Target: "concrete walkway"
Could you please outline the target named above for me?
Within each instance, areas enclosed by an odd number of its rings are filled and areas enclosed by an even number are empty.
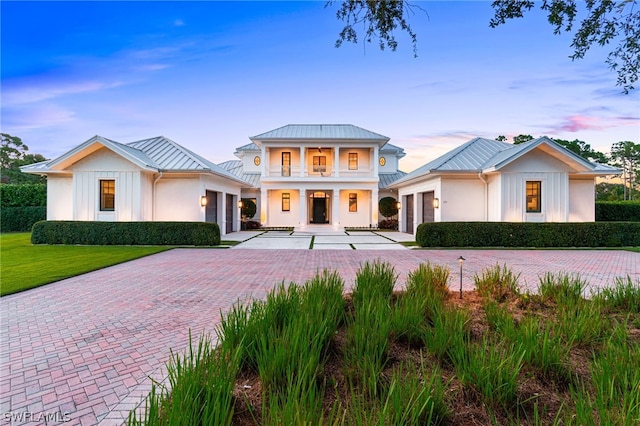
[[[148,393],[152,379],[162,381],[166,374],[164,366],[170,356],[170,350],[181,353],[189,344],[189,330],[195,338],[204,332],[213,333],[222,313],[236,302],[250,297],[263,298],[274,285],[283,281],[302,283],[324,268],[339,270],[348,289],[353,285],[356,272],[363,262],[383,259],[393,264],[399,276],[397,287],[403,286],[406,274],[425,261],[449,266],[452,272],[451,287],[456,290],[459,282],[457,257],[461,255],[466,258],[463,275],[464,289],[472,289],[474,274],[489,266],[504,263],[521,275],[522,286],[535,290],[539,275],[548,272],[578,273],[595,288],[610,285],[615,277],[629,275],[635,280],[640,279],[640,254],[622,251],[572,250],[553,251],[461,250],[247,250],[231,249],[175,249],[24,292],[0,298],[1,340],[0,367],[0,423],[5,424],[46,424],[54,424],[113,425],[122,424],[128,415]]]
[[[238,245],[234,246],[235,249],[300,249],[333,250],[407,250],[407,248],[399,242],[415,241],[413,235],[391,231],[338,231],[327,228],[317,228],[300,231],[242,231],[224,235],[223,240],[240,241]]]

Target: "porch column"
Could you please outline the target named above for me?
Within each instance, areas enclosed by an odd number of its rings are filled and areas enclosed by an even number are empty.
[[[299,192],[300,196],[300,218],[299,225],[302,230],[306,229],[307,225],[307,207],[306,190],[301,188]]]
[[[267,222],[267,217],[269,202],[269,195],[268,197],[269,192],[266,188],[261,188],[260,211],[260,221],[263,226],[266,226]]]
[[[336,189],[333,192],[332,215],[332,227],[334,230],[338,230],[340,226],[340,190]]]
[[[306,159],[305,157],[306,153],[306,149],[303,145],[300,148],[300,177],[304,177],[306,172]]]
[[[379,219],[379,210],[378,206],[379,190],[377,187],[370,192],[371,200],[371,212],[370,216],[371,220],[371,226],[377,227]]]
[[[338,146],[337,145],[334,149],[334,175],[335,177],[339,177],[340,164],[339,159],[339,155],[340,147]]]

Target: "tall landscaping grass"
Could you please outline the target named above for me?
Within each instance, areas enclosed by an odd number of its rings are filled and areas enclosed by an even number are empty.
[[[518,377],[523,364],[524,352],[521,347],[506,340],[496,343],[485,335],[480,342],[468,345],[463,349],[452,352],[452,362],[463,385],[475,390],[489,406],[507,408],[517,402]]]
[[[483,269],[481,275],[475,274],[474,281],[476,289],[481,297],[494,300],[500,303],[517,296],[520,294],[520,287],[518,283],[520,274],[514,274],[512,270],[505,265],[501,266],[497,264],[495,266]]]
[[[173,354],[167,366],[170,390],[154,384],[150,395],[147,399],[145,409],[140,418],[133,412],[129,415],[128,424],[133,425],[143,424],[150,425],[200,425],[204,424],[231,425],[234,412],[233,396],[239,360],[238,352],[212,351],[211,340],[205,336],[201,336],[196,350],[191,343],[185,355]]]
[[[625,278],[617,277],[613,287],[601,289],[595,296],[595,299],[600,301],[605,308],[609,309],[617,309],[636,314],[640,314],[640,278],[634,283],[629,275]]]
[[[587,285],[586,281],[582,280],[579,275],[572,275],[561,273],[555,274],[551,273],[547,273],[539,278],[538,293],[543,300],[548,301],[552,301],[563,306],[572,306],[578,303],[583,297],[583,293]]]

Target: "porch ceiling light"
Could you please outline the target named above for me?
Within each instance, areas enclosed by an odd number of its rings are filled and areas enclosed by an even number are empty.
[[[439,198],[434,198],[433,201],[433,207],[437,209],[438,207],[439,209],[440,203]]]
[[[203,208],[204,207],[207,205],[207,199],[206,195],[204,195],[200,197],[200,204]]]

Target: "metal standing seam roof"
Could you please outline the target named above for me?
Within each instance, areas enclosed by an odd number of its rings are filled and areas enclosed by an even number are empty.
[[[588,161],[550,139],[545,136],[537,139],[516,145],[484,138],[475,138],[466,143],[420,167],[394,182],[392,184],[405,182],[409,180],[435,172],[481,172],[488,169],[499,168],[518,158],[525,153],[544,143],[552,146],[578,162],[583,164],[594,172],[615,173],[620,171],[612,167]]]
[[[225,162],[217,164],[218,166],[239,178],[255,187],[259,187],[260,183],[261,173],[245,173],[243,168],[242,161],[238,160],[230,160]]]
[[[290,124],[249,138],[253,141],[258,140],[302,140],[306,139],[311,140],[366,140],[389,141],[388,137],[379,134],[350,124]]]
[[[402,171],[398,171],[394,173],[379,173],[379,189],[383,189],[397,180],[407,175],[407,173]]]
[[[226,170],[196,154],[171,140],[162,136],[146,139],[126,144],[121,143],[99,136],[95,136],[79,146],[53,160],[27,166],[21,169],[25,172],[43,172],[52,171],[51,167],[75,153],[96,142],[101,144],[135,163],[157,171],[190,172],[207,172],[216,174],[243,183],[247,183]]]

